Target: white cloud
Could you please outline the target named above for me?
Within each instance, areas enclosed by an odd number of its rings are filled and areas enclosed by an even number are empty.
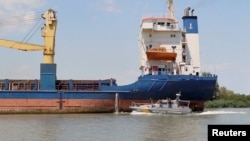
[[[0,2],[1,8],[5,8],[3,9],[11,11],[14,10],[19,10],[25,8],[33,8],[42,7],[40,6],[44,5],[44,1],[42,0],[7,0],[9,1],[4,0],[0,0]]]
[[[41,7],[45,4],[44,1],[40,0],[7,0],[9,1],[4,0],[0,0],[0,25],[1,27],[0,31],[2,35],[5,32],[9,32],[13,31],[18,32],[26,32],[29,27],[33,26],[36,21],[40,18],[42,13],[37,13],[34,9]]]
[[[121,11],[115,4],[115,0],[105,0],[104,3],[105,1],[105,6],[104,10],[107,12],[112,13],[120,13]]]

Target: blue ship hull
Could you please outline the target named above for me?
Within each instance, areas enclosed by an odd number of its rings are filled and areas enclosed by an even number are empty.
[[[108,83],[98,83],[98,89],[94,90],[67,90],[63,89],[49,90],[4,90],[0,91],[0,111],[5,112],[39,112],[43,111],[48,112],[95,112],[114,112],[116,107],[121,111],[128,112],[130,111],[129,107],[132,102],[151,102],[149,101],[168,98],[175,99],[176,93],[181,92],[181,99],[191,101],[191,107],[195,110],[203,109],[205,107],[202,107],[204,102],[213,98],[215,94],[215,87],[217,78],[216,76],[204,77],[188,75],[146,75],[138,78],[138,81],[129,85],[117,86],[116,83],[111,81],[109,86],[104,86]]]
[[[119,95],[121,99],[144,99],[144,100],[148,99],[152,99],[156,100],[163,99],[167,97],[170,98],[175,99],[176,95],[176,93],[181,92],[181,98],[184,100],[200,100],[204,101],[211,100],[215,95],[215,87],[217,79],[217,77],[215,76],[208,77],[204,77],[188,75],[148,75],[141,77],[134,83],[129,85],[123,86],[114,86],[102,87],[100,88],[104,91],[116,91],[122,93]]]

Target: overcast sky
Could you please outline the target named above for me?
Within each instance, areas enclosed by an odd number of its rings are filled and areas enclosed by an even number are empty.
[[[72,1],[66,0],[0,0],[0,38],[12,40],[29,42],[39,44],[43,44],[43,40],[40,35],[40,29],[43,23],[40,17],[42,13],[49,9],[54,9],[57,13],[58,23],[56,39],[56,49],[55,62],[57,65],[57,75],[58,79],[101,79],[116,78],[118,85],[128,84],[134,82],[140,74],[139,67],[139,58],[138,37],[140,21],[143,16],[150,14],[164,14],[167,10],[164,0],[76,0]],[[182,25],[182,17],[184,13],[184,8],[189,6],[195,9],[194,14],[198,16],[200,40],[202,71],[214,73],[218,75],[218,81],[220,86],[224,86],[237,93],[250,94],[250,44],[249,46],[250,20],[249,16],[250,10],[250,1],[242,0],[175,0],[175,16],[178,20],[181,27]],[[25,52],[4,48],[0,48],[0,79],[39,79],[40,75],[40,64],[43,60],[43,52]]]

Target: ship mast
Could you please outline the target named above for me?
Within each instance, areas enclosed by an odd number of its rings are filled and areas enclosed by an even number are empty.
[[[174,19],[174,7],[173,0],[166,0],[166,1],[168,5],[168,18],[173,19]]]

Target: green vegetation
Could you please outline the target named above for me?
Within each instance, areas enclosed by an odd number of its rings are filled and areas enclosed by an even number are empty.
[[[205,108],[241,108],[250,107],[250,94],[248,95],[244,94],[234,93],[234,91],[230,90],[229,90],[225,87],[220,87],[218,83],[216,85],[216,95],[214,99],[206,102],[205,104]],[[202,75],[204,76],[208,76],[212,75],[211,73],[207,72],[203,72]]]
[[[250,95],[234,93],[232,90],[229,90],[225,87],[219,87],[218,83],[216,86],[216,96],[213,100],[205,102],[205,108],[241,108],[250,107]]]

